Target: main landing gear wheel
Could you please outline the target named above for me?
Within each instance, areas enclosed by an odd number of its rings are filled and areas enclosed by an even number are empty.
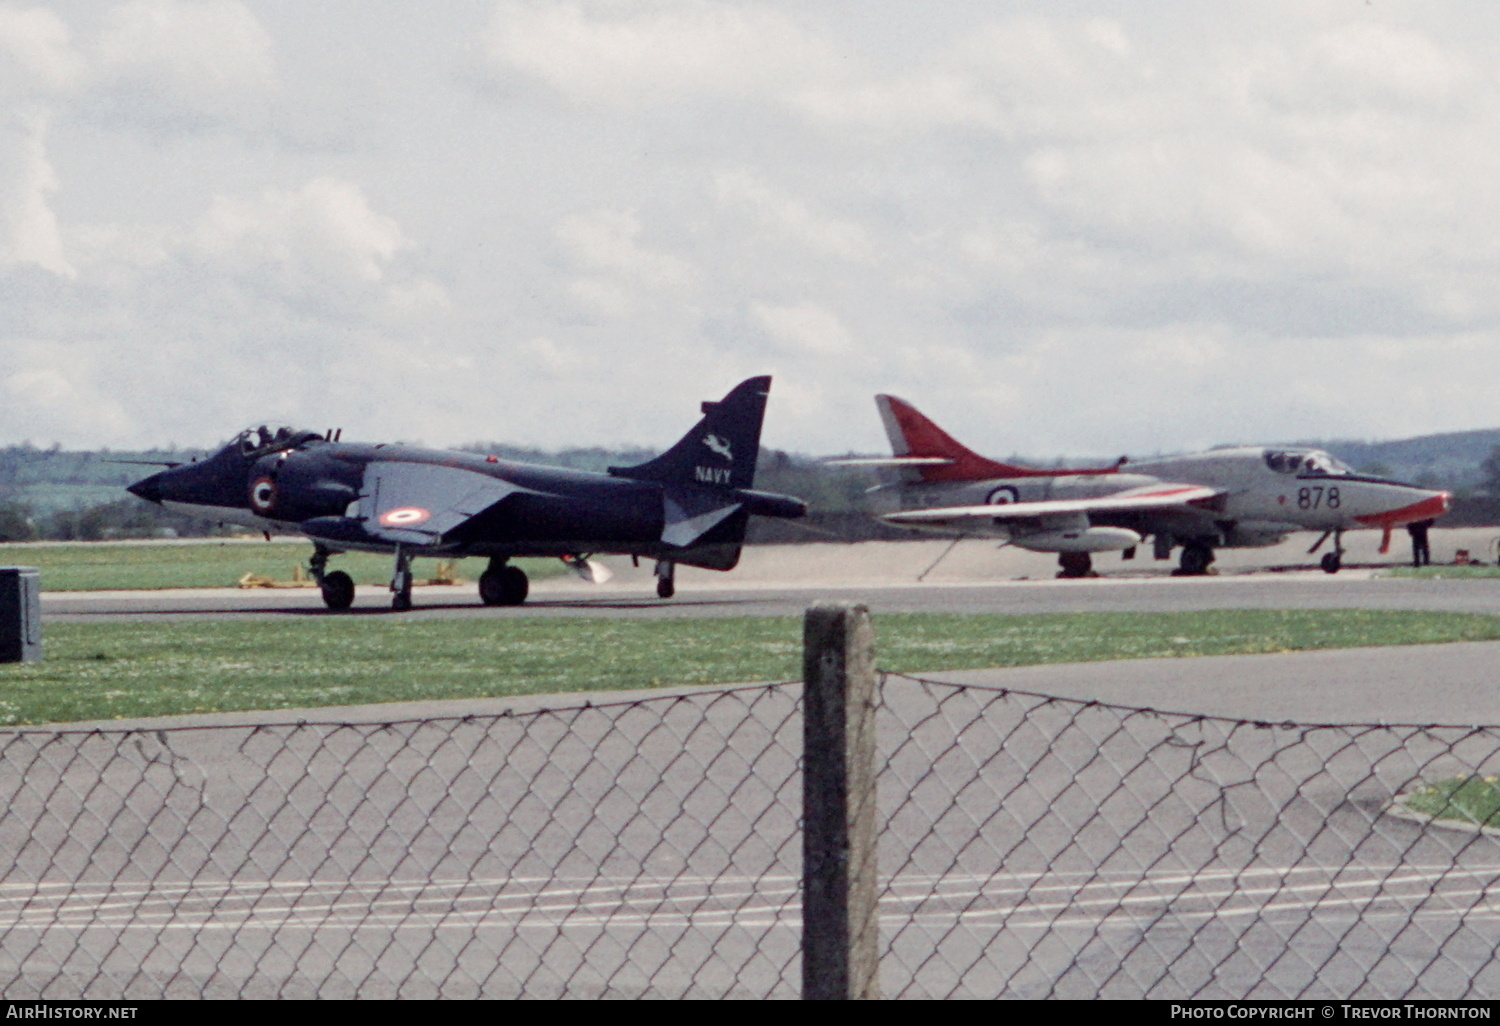
[[[319,585],[326,607],[332,611],[343,611],[350,608],[355,596],[355,585],[350,575],[342,571],[336,571],[322,575]]]
[[[656,585],[656,593],[659,598],[664,599],[669,599],[673,597],[675,593],[675,582],[670,578],[658,578]]]
[[[1213,562],[1214,556],[1211,546],[1199,543],[1189,543],[1184,546],[1181,553],[1179,571],[1180,575],[1189,576],[1203,575],[1207,573],[1209,565]]]
[[[529,581],[525,573],[517,567],[504,565],[487,569],[479,578],[479,594],[482,602],[488,606],[511,606],[523,604],[529,592]]]
[[[1092,563],[1090,554],[1086,552],[1064,552],[1059,554],[1060,578],[1082,578],[1090,576],[1092,571]]]
[[[1326,553],[1322,556],[1320,564],[1322,570],[1329,574],[1337,573],[1341,567],[1341,554],[1335,551]]]

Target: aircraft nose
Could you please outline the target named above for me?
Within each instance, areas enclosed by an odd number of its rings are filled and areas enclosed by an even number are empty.
[[[1353,517],[1357,522],[1366,526],[1389,529],[1409,523],[1435,518],[1447,512],[1451,503],[1451,494],[1446,491],[1425,489],[1410,485],[1396,485],[1399,491],[1387,500],[1391,503],[1386,508]]]
[[[1451,507],[1451,493],[1447,491],[1434,491],[1428,492],[1424,499],[1413,505],[1417,508],[1413,511],[1422,514],[1424,518],[1436,517],[1449,511]]]
[[[160,482],[161,474],[157,473],[128,486],[127,490],[141,499],[158,504],[162,501],[161,483]]]

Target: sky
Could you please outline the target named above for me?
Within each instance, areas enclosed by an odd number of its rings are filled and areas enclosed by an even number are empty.
[[[905,0],[439,0],[142,0],[0,3],[0,443],[120,448],[211,445],[256,422],[344,428],[344,437],[448,445],[488,440],[545,446],[667,446],[696,419],[698,407],[754,373],[775,375],[763,443],[808,455],[885,450],[872,394],[902,395],[972,447],[996,455],[1144,455],[1223,443],[1318,438],[1391,438],[1500,425],[1500,4],[1479,0],[1259,0],[1255,3]]]

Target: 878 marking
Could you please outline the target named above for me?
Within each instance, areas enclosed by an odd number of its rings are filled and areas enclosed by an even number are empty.
[[[1330,508],[1339,508],[1341,501],[1339,487],[1330,487],[1316,486],[1300,488],[1298,492],[1298,508],[1303,510],[1317,509],[1323,506]]]

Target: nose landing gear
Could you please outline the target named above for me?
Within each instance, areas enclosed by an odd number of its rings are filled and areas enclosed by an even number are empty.
[[[1308,551],[1310,555],[1318,550],[1331,535],[1335,541],[1332,551],[1324,554],[1320,561],[1320,567],[1325,573],[1332,574],[1337,573],[1341,567],[1342,557],[1345,551],[1342,545],[1342,537],[1343,531],[1339,529],[1331,529],[1323,534]]]
[[[343,571],[326,572],[326,563],[332,551],[318,544],[309,562],[309,573],[319,586],[325,605],[330,611],[337,612],[349,609],[355,596],[355,586],[351,577]]]

